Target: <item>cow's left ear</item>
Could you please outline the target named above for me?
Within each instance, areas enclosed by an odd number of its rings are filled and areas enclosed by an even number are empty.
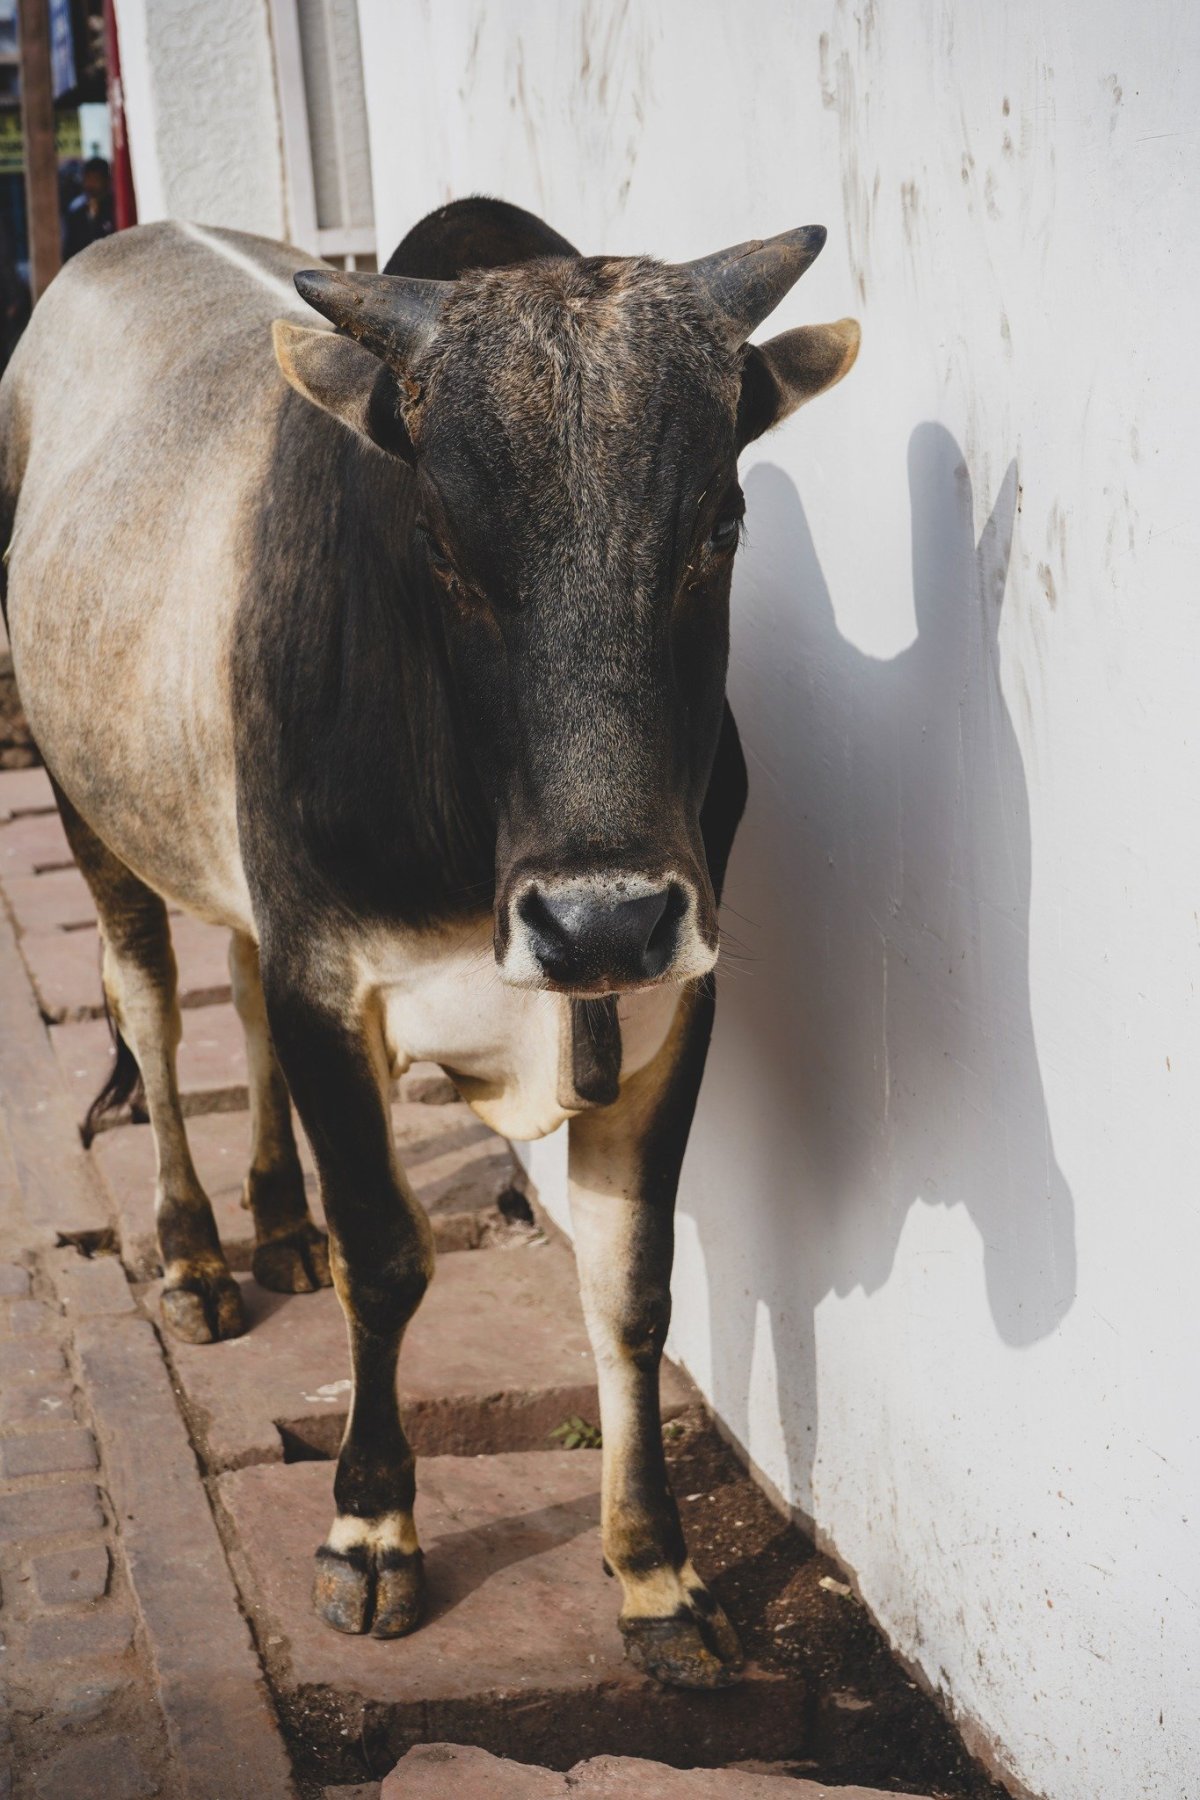
[[[800,406],[847,375],[857,356],[861,337],[859,323],[849,318],[831,324],[801,327],[781,335],[762,345],[747,345],[737,423],[738,450],[786,418]]]
[[[380,359],[351,339],[330,331],[305,327],[280,319],[273,322],[274,352],[281,371],[293,389],[379,449],[410,462],[415,458],[411,441],[399,414],[399,392],[395,375]]]

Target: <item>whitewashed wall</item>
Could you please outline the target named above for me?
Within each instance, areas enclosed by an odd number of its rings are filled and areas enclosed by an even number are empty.
[[[285,234],[285,189],[267,0],[116,0],[125,108],[140,221],[174,217],[279,237]]]
[[[770,327],[858,312],[866,339],[852,378],[743,459],[751,531],[736,580],[732,696],[747,742],[754,791],[728,883],[730,951],[715,1044],[682,1189],[673,1345],[767,1477],[836,1550],[891,1638],[1018,1781],[1051,1800],[1180,1800],[1200,1794],[1200,1461],[1196,1440],[1200,911],[1200,608],[1197,604],[1198,13],[1186,0],[873,4],[634,0],[634,4],[359,0],[381,252],[434,203],[485,190],[534,208],[587,249],[691,257],[746,236],[822,220],[830,246]],[[552,1145],[537,1164],[553,1205],[562,1151]]]

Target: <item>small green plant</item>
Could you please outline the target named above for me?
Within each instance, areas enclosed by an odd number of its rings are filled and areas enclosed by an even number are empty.
[[[578,1448],[599,1449],[602,1444],[601,1429],[577,1415],[573,1415],[549,1433],[552,1437],[561,1441],[563,1447],[570,1450]]]

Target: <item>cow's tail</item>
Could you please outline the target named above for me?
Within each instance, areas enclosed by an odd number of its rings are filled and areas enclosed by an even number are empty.
[[[113,1065],[105,1082],[91,1103],[81,1129],[84,1146],[88,1148],[109,1117],[128,1108],[131,1119],[143,1121],[147,1117],[143,1082],[136,1058],[122,1035],[105,996],[105,1015],[113,1041],[114,1055]]]

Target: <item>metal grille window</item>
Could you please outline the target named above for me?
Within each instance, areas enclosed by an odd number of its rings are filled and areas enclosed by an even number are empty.
[[[270,0],[288,197],[290,236],[301,247],[349,267],[374,268],[376,245],[372,206],[370,161],[356,0]]]

